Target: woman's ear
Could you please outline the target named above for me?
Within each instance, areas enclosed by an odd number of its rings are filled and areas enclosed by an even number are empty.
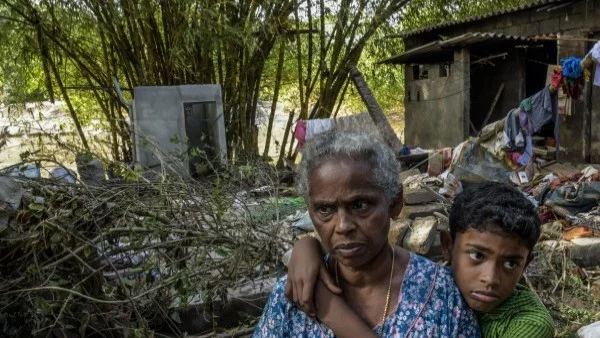
[[[397,219],[400,214],[401,211],[403,206],[403,192],[402,187],[401,187],[398,194],[397,195],[391,202],[390,207],[390,215],[393,220]]]
[[[440,240],[442,247],[442,252],[444,260],[444,261],[451,262],[452,258],[453,241],[449,232],[450,231],[444,230],[440,230]]]

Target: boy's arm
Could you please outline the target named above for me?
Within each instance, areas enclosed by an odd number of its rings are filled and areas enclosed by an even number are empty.
[[[377,338],[377,336],[367,325],[349,306],[342,297],[334,294],[327,288],[323,282],[318,281],[315,288],[315,300],[317,313],[317,317],[329,328],[333,331],[336,337],[343,338],[365,337],[366,338]]]
[[[306,313],[314,316],[316,312],[314,304],[314,290],[317,280],[321,280],[332,293],[341,294],[341,290],[336,286],[327,270],[323,258],[323,252],[320,242],[315,238],[308,236],[297,241],[294,245],[288,267],[288,276],[285,288],[285,293],[287,297],[295,303]]]
[[[538,319],[528,318],[521,318],[523,319],[512,320],[508,325],[502,337],[505,338],[518,338],[522,337],[535,338],[550,338],[554,337],[554,326],[552,322],[545,319],[541,321]]]

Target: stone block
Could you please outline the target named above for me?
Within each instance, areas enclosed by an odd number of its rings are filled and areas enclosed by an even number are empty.
[[[504,16],[497,18],[496,27],[499,28],[506,28],[514,25],[513,24],[512,17],[509,15],[505,15],[507,16]]]
[[[586,28],[586,18],[585,14],[581,13],[582,14],[566,14],[560,17],[560,23],[559,27],[561,31],[580,30]]]
[[[399,177],[400,181],[403,182],[409,177],[412,176],[421,174],[419,170],[417,169],[411,169],[409,170],[408,170],[400,172]]]
[[[524,36],[531,36],[535,35],[540,34],[539,26],[539,22],[531,22],[533,23],[529,23],[521,25],[521,35]]]
[[[433,216],[435,212],[443,212],[443,205],[438,203],[433,204],[413,205],[409,205],[403,206],[402,210],[399,217],[401,219],[411,219],[413,220],[418,217],[422,217]]]
[[[437,219],[431,215],[430,217],[419,217],[414,220],[410,229],[403,240],[403,247],[410,251],[422,254],[428,253],[437,235]]]
[[[436,195],[425,189],[412,189],[404,191],[404,205],[415,205],[433,202],[435,202],[437,199]]]
[[[521,29],[520,26],[510,26],[503,29],[504,34],[509,35],[518,35],[521,33]]]
[[[262,277],[240,285],[233,289],[228,289],[226,299],[217,298],[205,304],[201,294],[195,295],[190,299],[190,305],[185,306],[182,304],[172,304],[172,308],[178,315],[181,321],[177,324],[178,329],[189,334],[199,334],[211,329],[216,325],[225,328],[231,328],[239,325],[249,317],[255,317],[260,316],[268,298],[270,292],[277,281],[277,277]]]
[[[531,11],[530,16],[530,20],[531,22],[551,19],[552,17],[556,17],[556,15],[553,15],[545,9],[543,10],[535,10]]]
[[[558,18],[550,18],[552,19],[543,20],[539,22],[539,33],[542,34],[556,33],[559,29],[559,25],[560,21]]]
[[[570,258],[574,263],[583,268],[588,268],[593,267],[600,266],[600,238],[578,238],[571,240],[572,245]]]
[[[424,255],[434,261],[439,261],[443,260],[443,250],[440,238],[439,231],[438,232],[437,230],[430,248],[426,254]],[[439,224],[438,227],[439,229]]]
[[[572,8],[572,13],[576,14],[579,13],[590,13],[594,8],[594,1],[577,1],[573,3]]]
[[[402,245],[404,237],[409,230],[412,224],[412,220],[408,219],[402,219],[398,220],[392,220],[390,225],[390,229],[388,234],[388,238],[390,242],[394,245]]]

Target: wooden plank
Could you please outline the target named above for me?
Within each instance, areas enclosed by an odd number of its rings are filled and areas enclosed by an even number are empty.
[[[499,98],[503,91],[506,83],[502,82],[499,88],[491,106],[485,118],[481,127],[481,129],[486,126],[488,121],[492,114],[499,99]]]

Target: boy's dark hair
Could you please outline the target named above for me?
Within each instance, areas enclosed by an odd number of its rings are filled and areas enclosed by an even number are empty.
[[[527,243],[528,247],[532,250],[540,235],[540,221],[533,204],[518,190],[506,184],[494,182],[485,182],[468,186],[463,192],[457,195],[450,211],[449,223],[451,236],[454,241],[456,234],[465,232],[469,227],[482,231],[487,230],[492,227],[497,227],[507,234],[516,235]]]

